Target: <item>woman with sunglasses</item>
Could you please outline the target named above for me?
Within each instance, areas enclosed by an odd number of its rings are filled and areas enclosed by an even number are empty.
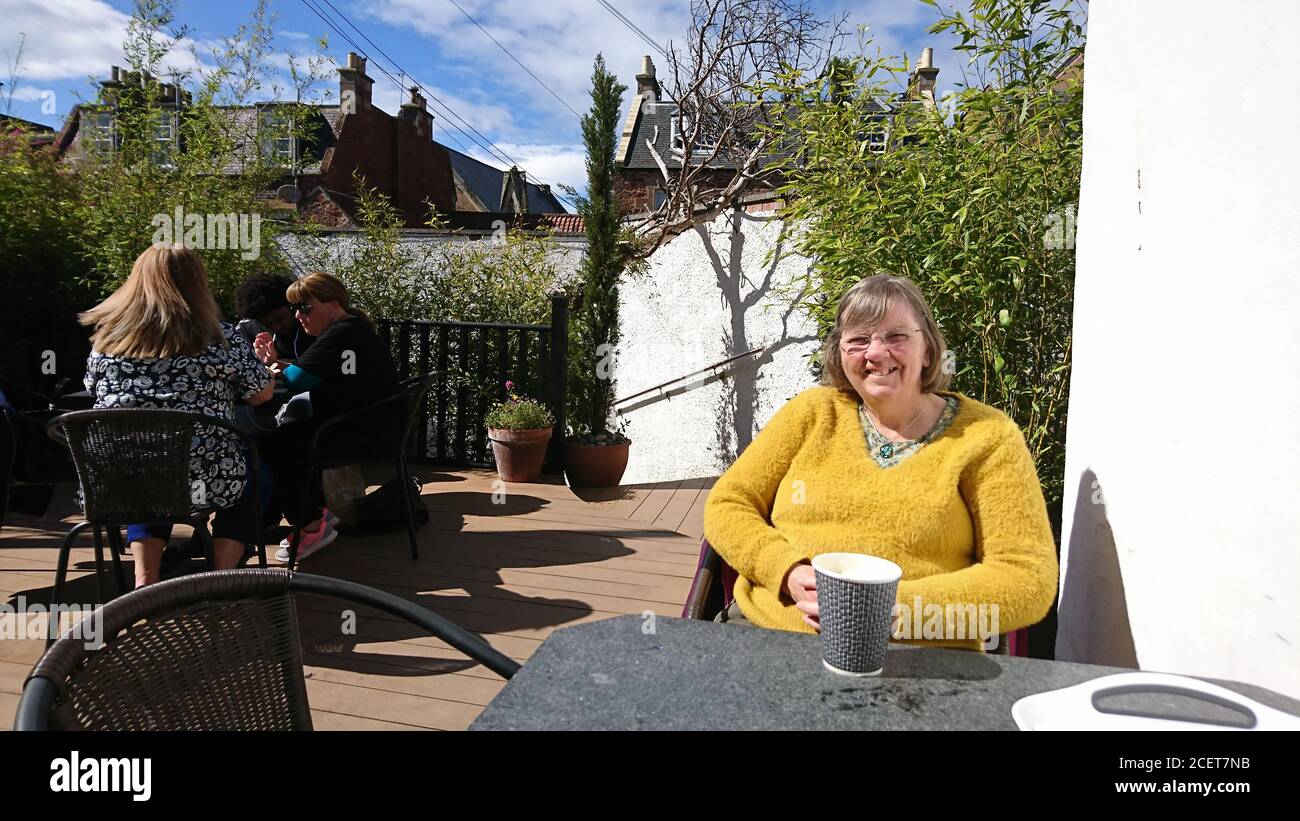
[[[924,635],[911,635],[915,617],[895,625],[895,639],[969,649],[993,649],[952,618],[976,612],[994,615],[997,627],[987,639],[1028,626],[1045,617],[1056,594],[1058,562],[1040,483],[1024,438],[1015,422],[999,410],[946,389],[953,367],[943,336],[919,288],[905,277],[878,275],[861,280],[844,294],[822,353],[822,385],[803,392],[786,403],[717,482],[706,501],[704,533],[718,554],[738,572],[733,601],[718,620],[796,631],[820,630],[813,556],[830,552],[860,552],[888,559],[903,568],[896,603],[925,614]]]
[[[297,520],[308,464],[312,437],[320,424],[397,393],[399,388],[395,367],[387,346],[363,311],[351,306],[346,288],[338,278],[324,273],[311,273],[291,283],[285,294],[304,332],[315,338],[310,347],[280,373],[292,393],[311,392],[312,418],[283,424],[263,440],[262,451],[273,472],[275,492],[272,506],[302,532],[297,555],[300,560],[328,545],[337,537],[329,512],[324,509],[318,475],[309,490],[307,522]],[[405,425],[401,407],[392,404],[362,418],[331,429],[320,445],[331,458],[367,461],[391,453]],[[282,542],[276,558],[288,562],[291,537]],[[276,355],[272,346],[263,343],[257,351],[263,361]]]

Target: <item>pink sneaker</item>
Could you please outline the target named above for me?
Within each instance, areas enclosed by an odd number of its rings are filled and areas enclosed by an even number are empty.
[[[322,508],[322,516],[327,522],[331,526],[335,528],[341,523],[341,519],[335,514],[327,508]],[[292,531],[290,534],[280,541],[279,546],[284,551],[286,556],[291,544]],[[288,561],[285,557],[284,561]]]
[[[298,548],[297,559],[301,561],[333,542],[337,538],[338,534],[327,519],[321,520],[319,526],[315,531],[303,530]],[[287,563],[290,558],[291,540],[287,540],[281,544],[276,554],[276,560]]]

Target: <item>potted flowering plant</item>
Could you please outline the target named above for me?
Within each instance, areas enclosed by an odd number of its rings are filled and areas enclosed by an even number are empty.
[[[514,382],[505,381],[507,399],[494,405],[487,414],[485,420],[499,476],[506,482],[533,482],[539,479],[555,420],[553,415],[545,406],[533,399],[522,397],[514,393]]]

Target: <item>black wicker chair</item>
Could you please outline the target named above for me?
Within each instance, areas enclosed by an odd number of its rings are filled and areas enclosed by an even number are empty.
[[[31,412],[22,412],[7,408],[0,408],[0,530],[4,527],[7,517],[10,491],[21,492],[30,487],[40,487],[46,490],[36,508],[43,510],[47,505],[53,489],[53,481],[41,482],[37,476],[35,481],[24,469],[28,449],[34,446],[38,436],[43,440],[44,421]],[[16,509],[21,509],[22,505],[15,505]]]
[[[120,560],[125,548],[120,528],[132,522],[162,522],[191,525],[205,552],[210,570],[214,567],[212,541],[207,529],[207,517],[215,508],[193,513],[189,468],[195,424],[218,428],[241,440],[247,454],[251,499],[260,499],[257,450],[251,439],[225,420],[178,410],[125,408],[73,411],[49,421],[46,433],[70,449],[82,492],[86,520],[70,529],[61,546],[51,603],[60,604],[73,542],[82,531],[93,527],[96,562],[96,582],[100,603],[107,601],[103,584],[103,540],[106,533],[119,592],[128,590]],[[266,567],[266,552],[260,518],[255,504],[252,513],[259,565]],[[51,618],[50,641],[58,634]]]
[[[154,584],[117,598],[103,607],[99,647],[89,647],[89,629],[70,628],[48,651],[27,677],[16,714],[14,730],[312,730],[293,593],[317,595],[369,606],[419,626],[509,680],[520,666],[478,637],[410,601],[354,582],[275,569],[240,569],[195,574]]]
[[[421,406],[428,390],[439,379],[436,373],[430,373],[407,378],[400,383],[400,393],[325,421],[314,432],[310,447],[310,458],[299,506],[299,522],[306,522],[312,486],[319,481],[322,473],[327,468],[376,463],[393,464],[402,485],[402,494],[412,560],[418,559],[417,526],[414,506],[405,487],[406,479],[409,475],[407,457],[411,435]],[[375,459],[333,458],[322,444],[322,439],[339,426],[365,418],[376,410],[394,405],[403,407],[405,414],[405,426],[394,452]],[[295,569],[302,528],[295,528],[291,536],[288,569]]]

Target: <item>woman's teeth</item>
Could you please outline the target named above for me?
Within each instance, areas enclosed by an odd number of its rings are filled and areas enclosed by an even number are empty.
[[[887,376],[895,372],[898,368],[896,366],[884,371],[880,371],[869,369],[866,372],[868,376]]]

